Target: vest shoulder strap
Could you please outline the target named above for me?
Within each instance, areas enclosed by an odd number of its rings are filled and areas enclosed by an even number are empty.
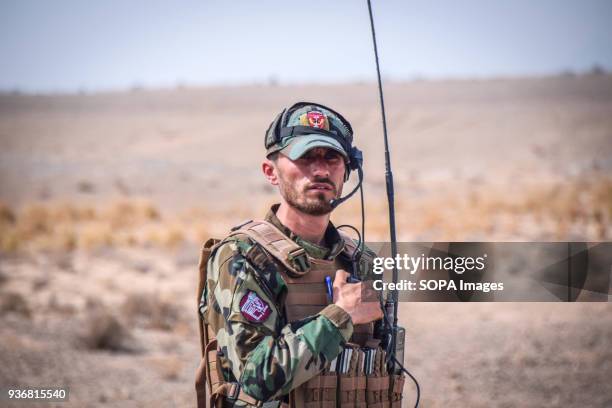
[[[198,287],[196,297],[199,319],[199,328],[202,356],[204,356],[205,348],[209,341],[209,335],[207,325],[204,319],[205,315],[203,308],[206,308],[206,293],[205,293],[207,277],[207,267],[209,258],[221,241],[217,239],[210,238],[203,244],[200,252],[199,265],[199,276]]]
[[[276,259],[280,262],[294,275],[301,276],[309,272],[311,266],[306,253],[304,249],[284,234],[275,226],[269,222],[261,220],[256,222],[251,220],[233,228],[229,236],[235,236],[241,234],[247,235],[265,249]],[[343,255],[348,259],[352,259],[353,255],[360,250],[356,242],[347,234],[341,231],[338,231],[344,243]]]
[[[310,269],[310,263],[307,255],[304,249],[284,234],[276,227],[272,224],[266,221],[250,221],[234,229],[230,232],[230,237],[242,234],[246,235],[270,253],[276,259],[280,262],[292,273],[299,276],[306,274]]]

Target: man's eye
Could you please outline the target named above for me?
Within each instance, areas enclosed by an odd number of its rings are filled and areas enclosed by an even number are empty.
[[[325,160],[329,161],[333,161],[340,160],[340,154],[338,153],[329,153],[325,155]]]
[[[298,161],[303,163],[307,163],[313,160],[313,159],[310,154],[309,156],[308,154],[298,158],[297,162]]]

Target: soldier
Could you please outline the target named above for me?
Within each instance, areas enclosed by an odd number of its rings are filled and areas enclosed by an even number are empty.
[[[371,270],[372,253],[366,250],[360,253],[354,241],[337,230],[329,220],[333,201],[340,198],[343,186],[355,161],[351,126],[341,115],[320,104],[300,102],[280,113],[267,131],[265,140],[266,158],[262,164],[263,174],[270,184],[279,188],[280,204],[273,205],[263,221],[252,221],[234,228],[231,234],[212,248],[210,258],[201,260],[201,267],[206,273],[200,304],[207,361],[203,363],[211,388],[211,404],[218,406],[280,406],[284,404],[303,407],[312,398],[304,393],[304,387],[335,359],[349,340],[363,344],[372,334],[372,322],[382,318],[382,311],[378,302],[365,302],[365,282],[348,283],[349,271],[364,279]],[[326,287],[326,281],[333,281],[333,289]]]

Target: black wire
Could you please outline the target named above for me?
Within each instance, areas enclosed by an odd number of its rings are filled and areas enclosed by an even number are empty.
[[[363,249],[365,245],[365,214],[364,201],[363,182],[360,186],[360,194],[361,216],[361,221],[362,241],[361,245],[362,244],[360,248],[360,253],[363,253]]]
[[[362,235],[359,231],[358,229],[351,225],[347,224],[342,224],[344,225],[337,226],[336,229],[347,228],[348,228],[354,231],[358,236],[358,246],[361,246],[362,244]]]
[[[348,228],[353,230],[358,236],[358,250],[354,252],[351,258],[351,263],[354,265],[358,265],[361,259],[364,250],[365,244],[365,214],[364,197],[363,186],[361,182],[359,186],[360,196],[361,218],[361,233],[353,226],[348,224],[344,224],[337,227],[337,229],[344,228]]]
[[[410,377],[416,386],[417,396],[415,404],[415,408],[417,408],[419,404],[420,400],[420,386],[416,378],[399,362],[393,352],[392,357],[395,364],[397,364],[404,373]],[[380,305],[383,312],[383,316],[386,323],[389,327],[393,327],[389,319],[381,296],[379,298]]]

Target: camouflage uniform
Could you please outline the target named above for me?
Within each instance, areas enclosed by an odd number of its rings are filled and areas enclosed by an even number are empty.
[[[284,311],[284,303],[287,293],[287,286],[273,262],[268,262],[265,253],[260,254],[264,262],[255,262],[244,255],[255,244],[248,236],[239,235],[230,238],[213,253],[208,264],[208,280],[202,298],[201,311],[203,315],[208,312],[208,323],[215,334],[220,352],[218,356],[226,382],[240,382],[243,392],[258,400],[264,401],[281,399],[292,390],[316,375],[342,351],[343,344],[351,338],[353,326],[350,316],[341,308],[333,304],[327,306],[316,315],[297,322],[287,322]],[[275,215],[278,205],[272,207],[265,219],[306,250],[310,256],[320,259],[337,260],[338,269],[350,270],[350,263],[340,255],[344,249],[344,241],[330,221],[325,234],[326,248],[301,239],[284,226]],[[255,322],[241,311],[241,304],[250,293],[268,306],[266,317]],[[369,267],[365,266],[360,270],[367,271]]]

